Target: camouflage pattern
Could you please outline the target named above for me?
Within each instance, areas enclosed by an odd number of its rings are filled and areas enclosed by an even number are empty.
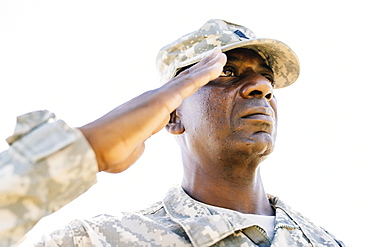
[[[43,217],[57,210],[79,196],[96,182],[97,165],[94,153],[80,131],[69,127],[63,121],[56,119],[54,114],[47,111],[40,111],[18,116],[14,134],[6,140],[10,145],[9,149],[0,154],[0,247],[6,247],[19,240]]]
[[[120,216],[101,215],[90,220],[75,220],[65,228],[55,232],[49,236],[44,237],[36,246],[157,246],[194,246],[198,247],[209,246],[271,246],[275,247],[288,246],[345,246],[325,231],[291,209],[276,197],[269,196],[270,203],[276,210],[275,235],[271,243],[267,236],[266,232],[253,221],[236,211],[217,210],[215,206],[208,206],[193,199],[184,192],[181,187],[177,186],[170,189],[163,201],[157,203],[146,209],[133,213],[124,213]]]
[[[273,70],[275,79],[275,88],[282,88],[290,85],[296,81],[299,75],[299,62],[297,57],[293,51],[285,44],[277,40],[261,38],[257,38],[251,30],[245,27],[239,25],[216,19],[211,19],[198,30],[183,36],[170,44],[162,48],[157,56],[157,67],[161,75],[161,83],[164,84],[174,77],[176,73],[179,69],[195,63],[201,60],[210,51],[219,46],[223,52],[237,48],[246,48],[254,50],[260,54],[265,59],[267,63]]]
[[[238,212],[219,208],[201,203],[188,196],[179,185],[170,189],[166,197],[161,201],[144,210],[132,213],[123,213],[119,216],[101,215],[89,220],[75,220],[64,228],[44,237],[35,246],[197,246],[307,246],[344,246],[344,244],[327,232],[291,209],[276,197],[269,196],[270,204],[276,211],[274,239],[270,240],[264,229],[253,220]],[[54,114],[46,111],[39,111],[18,117],[15,133],[8,140],[10,148],[0,154],[0,223],[0,247],[9,246],[23,236],[38,220],[60,208],[81,194],[96,182],[97,166],[94,153],[83,136],[78,130],[70,128],[62,121],[55,118]]]

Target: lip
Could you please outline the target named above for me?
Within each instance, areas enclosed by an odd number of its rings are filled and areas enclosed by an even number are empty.
[[[264,107],[254,107],[256,108],[251,108],[242,113],[241,118],[241,119],[252,120],[257,120],[270,122],[274,122],[275,120],[275,114],[272,108]]]

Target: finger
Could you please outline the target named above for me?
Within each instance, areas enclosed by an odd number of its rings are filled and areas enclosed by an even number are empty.
[[[185,87],[189,84],[195,84],[198,88],[204,85],[210,81],[218,77],[222,71],[227,59],[226,60],[226,55],[222,53],[218,53],[215,57],[208,56],[202,60],[197,64],[184,71],[170,81],[166,85],[174,89],[181,89],[181,87]]]
[[[209,76],[209,78],[203,78],[209,81],[208,82],[219,77],[219,76],[222,71],[227,59],[225,54],[223,53],[219,53],[219,54],[204,64],[198,64],[192,67],[194,67],[195,68],[190,68],[190,70],[193,69],[194,75],[194,76],[198,77],[203,76]]]
[[[215,49],[215,51],[209,55],[199,63],[195,65],[191,68],[185,71],[178,76],[174,78],[157,90],[158,93],[156,102],[160,105],[166,110],[166,114],[170,113],[177,108],[181,104],[184,99],[192,94],[201,87],[208,83],[210,81],[218,77],[222,71],[227,59],[225,54],[221,53],[219,49]]]
[[[206,62],[202,60],[201,62],[188,69],[182,76],[176,77],[174,81],[167,84],[172,88],[172,90],[176,91],[182,95],[182,98],[188,97],[201,87],[208,83],[208,82],[217,78],[221,73],[226,62],[226,55],[222,53],[218,53],[215,57],[210,60]]]
[[[222,53],[221,49],[217,47],[215,47],[211,52],[210,50],[209,54],[205,54],[207,55],[196,64],[199,64],[200,65],[208,63],[210,61],[216,57],[217,57],[218,54]]]
[[[177,76],[176,78],[181,78],[181,76],[186,75],[192,72],[194,72],[200,70],[205,70],[205,69],[209,68],[215,64],[220,63],[221,63],[223,66],[226,61],[226,57],[223,53],[223,55],[219,55],[222,54],[221,50],[218,48],[216,48],[201,60],[200,61],[184,71]]]

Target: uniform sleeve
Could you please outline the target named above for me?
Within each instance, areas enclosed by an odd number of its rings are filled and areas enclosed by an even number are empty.
[[[56,246],[65,247],[72,247],[70,246],[79,247],[89,247],[96,246],[107,247],[110,245],[100,245],[95,243],[93,245],[90,237],[87,230],[85,229],[84,224],[81,224],[82,220],[74,220],[67,226],[48,235],[43,236],[39,242],[35,243],[34,247]]]
[[[346,247],[346,246],[342,241],[338,239],[332,234],[323,228],[321,227],[322,230],[326,232],[329,236],[331,236],[340,247]]]
[[[71,128],[64,122],[55,118],[55,115],[47,111],[39,111],[26,114],[18,117],[15,133],[6,140],[10,145],[9,149],[0,154],[0,247],[9,246],[20,239],[43,217],[59,209],[80,195],[96,183],[96,175],[98,168],[94,153],[87,141],[79,130]]]

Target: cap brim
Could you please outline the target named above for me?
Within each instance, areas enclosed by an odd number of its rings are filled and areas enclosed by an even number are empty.
[[[243,40],[239,42],[224,46],[220,47],[223,52],[229,51],[238,48],[246,48],[254,50],[264,57],[274,73],[274,78],[275,84],[274,88],[276,89],[286,87],[294,83],[299,77],[300,67],[298,58],[292,49],[284,43],[280,41],[272,39],[256,38],[255,39]],[[195,63],[200,61],[206,54],[204,53],[196,56],[191,59],[178,64],[177,68],[181,68]]]

